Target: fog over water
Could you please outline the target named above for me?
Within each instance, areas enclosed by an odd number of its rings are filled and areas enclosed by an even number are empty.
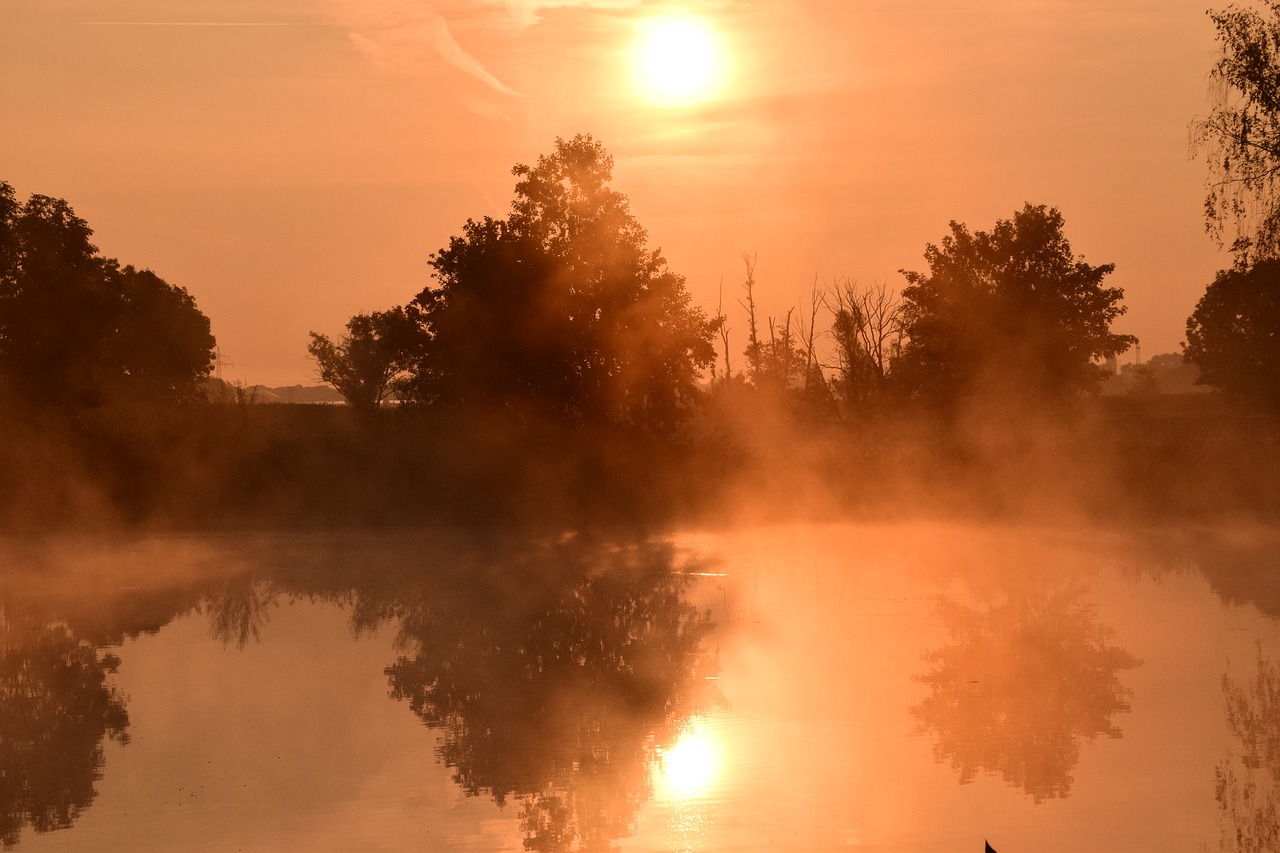
[[[154,537],[135,541],[66,540],[56,549],[5,543],[1,815],[5,846],[22,850],[233,849],[707,849],[973,849],[987,837],[998,850],[1262,850],[1277,827],[1271,794],[1280,773],[1265,745],[1280,725],[1273,697],[1280,643],[1275,536],[1255,529],[1115,532],[1083,527],[909,523],[764,526],[663,536],[460,537],[456,533]]]

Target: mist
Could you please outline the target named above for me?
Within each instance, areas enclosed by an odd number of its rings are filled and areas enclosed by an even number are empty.
[[[1279,834],[1280,763],[1267,745],[1280,729],[1277,534],[1280,517],[1280,216],[1275,185],[1259,185],[1260,228],[1236,235],[1230,264],[1206,284],[1179,352],[1148,354],[1120,322],[1128,309],[1113,263],[1081,244],[1060,208],[1032,200],[989,222],[941,222],[891,281],[814,277],[804,302],[785,305],[790,282],[765,280],[752,253],[710,307],[664,255],[613,182],[614,156],[583,132],[514,167],[508,212],[468,219],[433,253],[397,303],[369,307],[300,341],[321,385],[273,396],[222,378],[227,361],[197,293],[101,252],[68,201],[0,185],[0,847],[81,849],[314,849],[965,849],[1265,849]],[[1195,139],[1229,173],[1234,140],[1261,124],[1226,101]],[[506,97],[520,97],[460,45],[439,14],[429,12],[436,47],[455,68]],[[1209,192],[1209,228],[1219,238],[1245,202]],[[808,281],[808,257],[769,259]]]

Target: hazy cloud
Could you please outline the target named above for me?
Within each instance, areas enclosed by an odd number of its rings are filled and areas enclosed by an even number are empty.
[[[435,48],[446,61],[486,83],[501,92],[511,95],[518,95],[519,93],[505,85],[483,67],[478,60],[466,52],[462,48],[454,39],[443,17],[435,14],[429,24],[431,40]]]
[[[505,95],[520,94],[501,81],[455,40],[443,12],[457,13],[473,19],[478,11],[494,27],[524,29],[538,22],[544,11],[558,9],[624,10],[642,6],[647,0],[451,0],[448,4],[443,0],[330,0],[353,43],[371,59],[383,67],[409,73],[419,70],[434,54]],[[704,0],[699,5],[721,5],[727,0]]]
[[[505,84],[456,41],[444,17],[427,3],[410,0],[339,0],[334,6],[337,18],[347,29],[351,42],[374,62],[387,69],[411,73],[421,70],[435,55],[501,93],[514,96],[521,94]]]
[[[639,6],[643,0],[477,0],[484,5],[501,9],[512,23],[520,27],[527,27],[537,22],[540,18],[539,12],[548,9],[571,8],[618,9],[629,8]]]

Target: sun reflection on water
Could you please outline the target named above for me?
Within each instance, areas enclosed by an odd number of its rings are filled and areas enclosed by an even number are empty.
[[[658,759],[662,792],[668,799],[691,800],[707,796],[714,787],[720,762],[718,746],[713,736],[700,725],[694,724],[684,731],[672,746],[660,751]]]

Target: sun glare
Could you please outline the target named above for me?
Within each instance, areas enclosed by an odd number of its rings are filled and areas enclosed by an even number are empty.
[[[694,103],[711,97],[722,84],[726,65],[723,48],[719,36],[711,25],[703,19],[687,16],[670,16],[650,19],[642,23],[636,49],[637,81],[639,89],[649,100],[666,105],[680,105]]]
[[[712,740],[704,733],[694,729],[683,733],[675,744],[660,755],[662,777],[668,790],[680,799],[690,799],[706,795],[711,788],[717,771],[718,756]]]

